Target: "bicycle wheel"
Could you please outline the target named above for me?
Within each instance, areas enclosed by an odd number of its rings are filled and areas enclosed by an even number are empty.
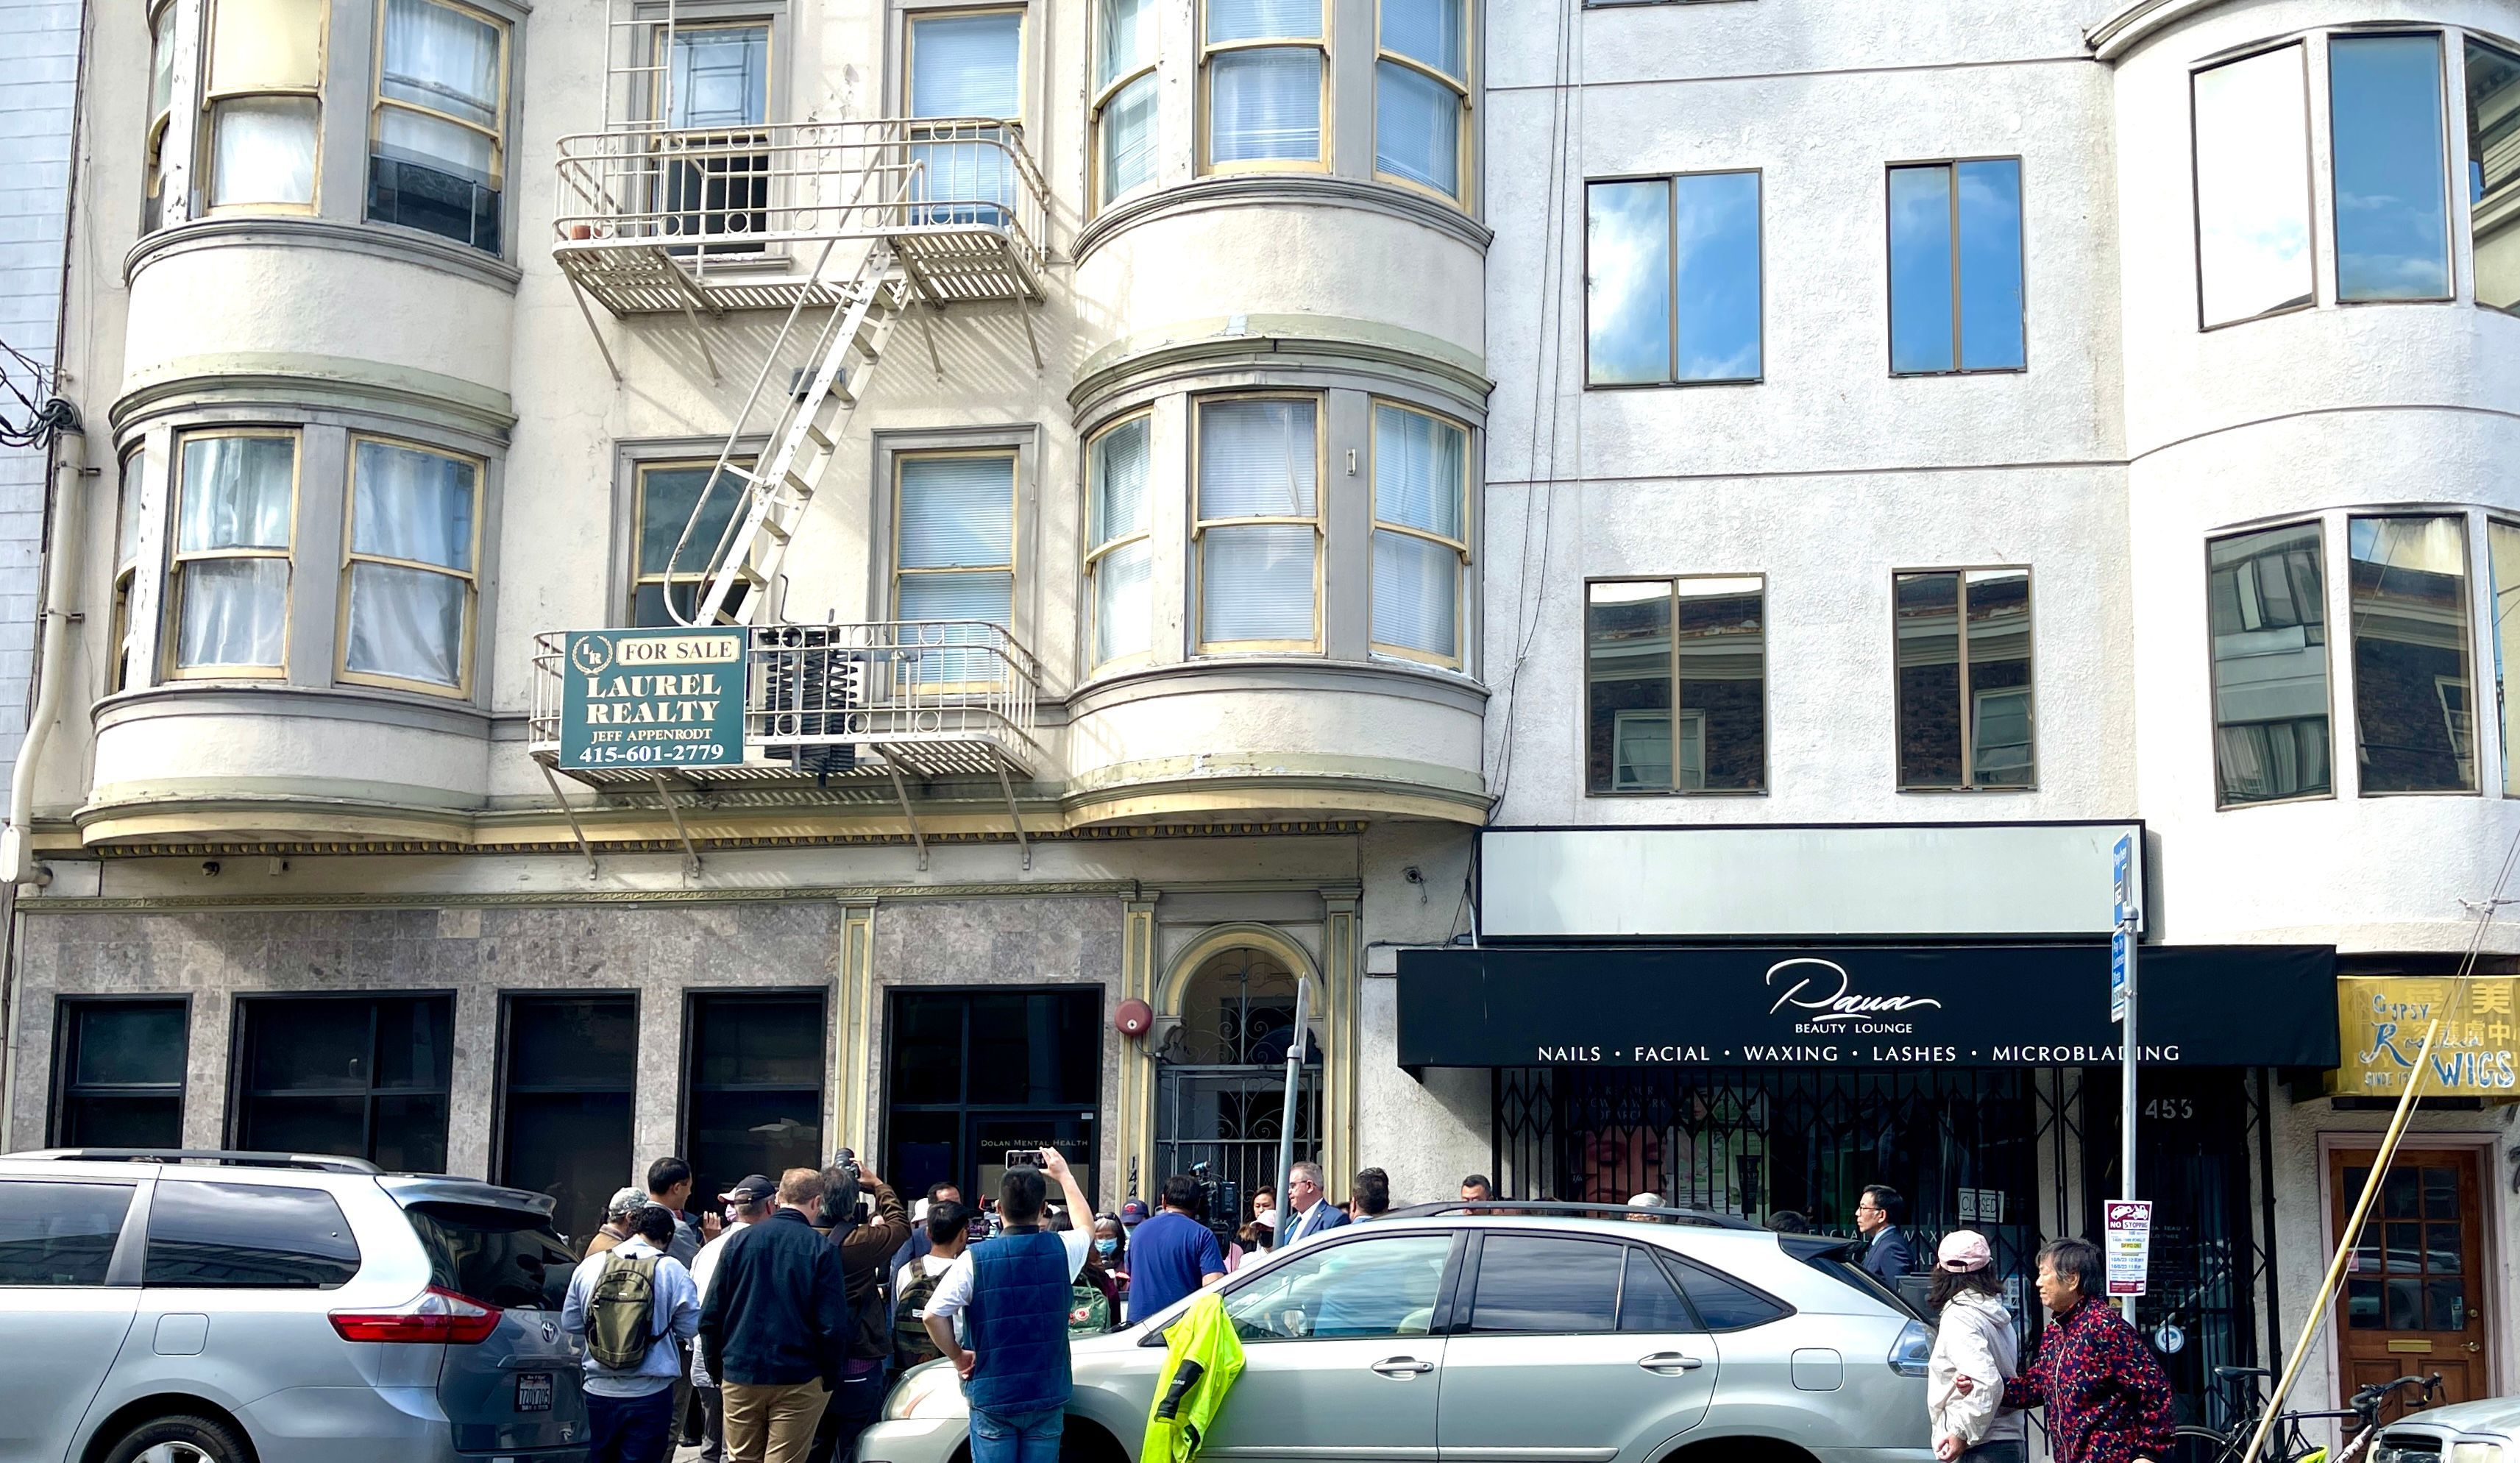
[[[2175,1428],[2171,1446],[2159,1463],[2236,1463],[2246,1444],[2246,1438],[2229,1436],[2199,1425],[2187,1425]]]

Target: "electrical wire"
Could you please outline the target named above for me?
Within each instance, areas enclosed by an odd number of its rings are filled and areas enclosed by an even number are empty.
[[[16,404],[14,408],[0,402],[0,447],[45,449],[59,433],[76,428],[78,417],[73,405],[53,393],[53,372],[41,362],[0,339],[0,387]]]

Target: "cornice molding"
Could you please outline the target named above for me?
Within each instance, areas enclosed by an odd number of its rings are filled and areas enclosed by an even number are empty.
[[[1071,720],[1133,702],[1171,696],[1215,693],[1317,693],[1332,691],[1393,696],[1430,703],[1477,716],[1492,693],[1485,686],[1462,675],[1393,662],[1355,662],[1287,657],[1283,658],[1216,658],[1142,666],[1095,678],[1069,695],[1067,705]]]
[[[109,423],[117,437],[148,419],[178,412],[226,407],[280,412],[297,417],[322,409],[400,415],[481,434],[503,447],[518,420],[512,398],[505,392],[435,373],[351,358],[289,352],[233,352],[176,358],[127,380],[109,412]]]
[[[404,263],[515,295],[523,274],[519,266],[482,251],[425,232],[382,223],[349,223],[321,217],[268,215],[204,218],[176,223],[141,237],[125,254],[122,277],[127,288],[147,265],[158,259],[202,251],[242,247],[317,248],[363,254]]]
[[[167,683],[114,694],[95,703],[90,716],[97,731],[166,716],[228,715],[264,715],[345,721],[411,728],[480,740],[490,739],[496,721],[509,718],[521,724],[525,717],[500,718],[473,705],[380,689],[193,681]]]
[[[1494,382],[1482,373],[1482,362],[1431,337],[1336,318],[1266,315],[1234,317],[1213,323],[1218,329],[1192,337],[1132,338],[1115,343],[1090,357],[1067,396],[1079,429],[1090,430],[1096,417],[1113,409],[1123,394],[1200,389],[1238,374],[1291,385],[1307,375],[1346,374],[1384,379],[1432,392],[1468,417],[1483,418]]]
[[[1186,184],[1140,194],[1108,207],[1077,233],[1072,246],[1072,257],[1080,266],[1093,252],[1119,234],[1155,219],[1221,208],[1283,206],[1324,206],[1355,208],[1383,214],[1438,231],[1484,254],[1495,233],[1457,207],[1426,195],[1393,185],[1321,173],[1245,173],[1202,177]]]

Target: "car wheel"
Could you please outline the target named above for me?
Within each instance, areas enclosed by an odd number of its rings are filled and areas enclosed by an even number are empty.
[[[234,1430],[226,1424],[198,1416],[173,1416],[150,1420],[127,1432],[105,1456],[103,1463],[249,1463],[251,1455]]]

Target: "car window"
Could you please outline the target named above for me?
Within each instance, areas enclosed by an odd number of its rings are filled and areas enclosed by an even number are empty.
[[[222,1182],[160,1181],[150,1209],[144,1285],[176,1287],[334,1288],[349,1281],[359,1269],[360,1253],[338,1205],[323,1190]]]
[[[1428,1335],[1453,1239],[1449,1234],[1415,1234],[1313,1245],[1225,1298],[1224,1306],[1241,1339],[1251,1341]]]
[[[1686,1296],[1708,1332],[1735,1331],[1763,1324],[1792,1313],[1791,1307],[1755,1291],[1733,1279],[1689,1260],[1675,1258],[1668,1261]]]
[[[1472,1332],[1554,1334],[1612,1331],[1615,1325],[1625,1249],[1617,1244],[1537,1236],[1489,1234],[1481,1250],[1469,1325]]]
[[[561,1310],[576,1261],[539,1214],[495,1208],[452,1205],[417,1205],[405,1212],[429,1257],[434,1284],[501,1308]]]
[[[1619,1330],[1631,1332],[1695,1332],[1701,1329],[1673,1283],[1647,1250],[1629,1247],[1620,1298]]]
[[[108,1268],[136,1187],[130,1184],[94,1184],[40,1181],[0,1181],[0,1287],[100,1286],[106,1283]]]

